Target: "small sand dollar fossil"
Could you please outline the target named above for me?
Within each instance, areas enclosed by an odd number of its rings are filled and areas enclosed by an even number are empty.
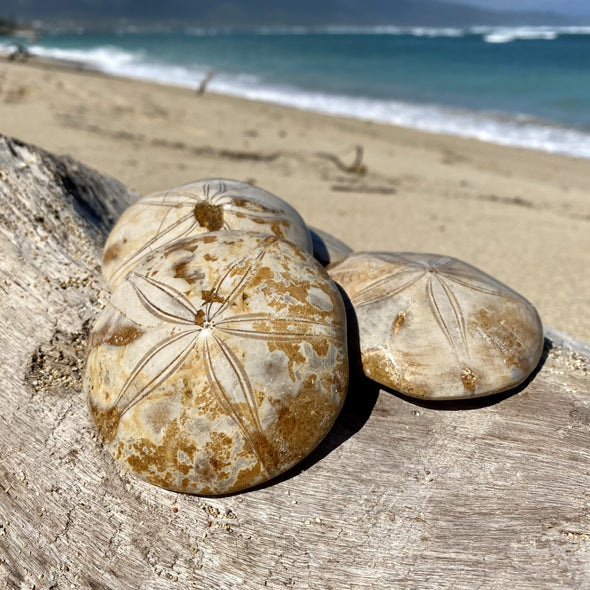
[[[261,483],[287,470],[310,453],[329,431],[344,402],[348,380],[345,309],[339,290],[312,256],[286,241],[267,234],[224,230],[181,240],[144,258],[118,286],[95,326],[89,342],[84,382],[92,415],[104,443],[118,461],[145,480],[171,490],[202,494],[231,493]]]
[[[266,191],[249,184],[225,179],[206,179],[183,185],[144,197],[132,205],[125,211],[112,230],[105,245],[102,264],[103,278],[112,290],[142,258],[156,249],[170,244],[176,240],[212,231],[233,229],[268,233],[289,240],[308,252],[312,252],[312,244],[308,229],[297,211],[283,200]]]
[[[455,399],[481,396],[510,389],[526,379],[539,362],[543,346],[543,326],[534,307],[520,295],[485,273],[459,260],[445,256],[411,253],[356,253],[328,269],[330,275],[344,290],[354,311],[358,328],[363,370],[367,376],[380,383],[410,396],[434,399]]]

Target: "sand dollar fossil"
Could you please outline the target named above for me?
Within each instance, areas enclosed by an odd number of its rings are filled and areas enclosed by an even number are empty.
[[[132,205],[125,211],[112,230],[105,245],[102,264],[103,278],[112,290],[145,255],[176,240],[212,231],[232,229],[262,232],[276,235],[292,242],[308,252],[312,252],[312,244],[308,229],[298,212],[283,200],[266,191],[249,184],[225,179],[206,179],[183,185],[144,197]]]
[[[314,257],[324,266],[337,263],[353,252],[353,250],[341,241],[329,233],[317,228],[309,227],[312,240]]]
[[[367,376],[384,385],[411,396],[436,399],[453,399],[481,396],[510,389],[526,379],[539,362],[543,346],[543,331],[540,319],[534,307],[520,295],[485,273],[456,259],[440,255],[408,253],[356,253],[329,269],[330,274],[344,289],[356,316],[358,327],[363,370]]]
[[[151,483],[173,490],[202,494],[221,494],[240,490],[268,480],[291,467],[312,451],[330,429],[344,401],[348,377],[345,309],[338,289],[314,258],[287,241],[265,234],[224,230],[182,240],[147,257],[118,286],[95,326],[89,342],[84,381],[92,416],[105,444],[120,463]]]

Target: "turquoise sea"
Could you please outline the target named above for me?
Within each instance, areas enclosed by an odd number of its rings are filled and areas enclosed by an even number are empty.
[[[326,28],[316,29],[294,28],[245,31],[188,29],[182,32],[115,32],[107,34],[47,34],[30,46],[32,52],[41,56],[71,59],[110,73],[196,87],[210,69],[215,73],[208,87],[213,91],[317,111],[417,128],[582,157],[590,157],[590,27],[543,27],[443,29],[381,27],[373,28]],[[0,38],[0,52],[10,40]]]

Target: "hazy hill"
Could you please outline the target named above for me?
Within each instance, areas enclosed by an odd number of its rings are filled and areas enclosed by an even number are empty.
[[[164,22],[181,22],[206,26],[237,26],[353,24],[358,25],[393,24],[403,26],[467,26],[479,24],[494,25],[537,24],[556,24],[566,22],[566,17],[545,13],[496,12],[460,4],[433,0],[298,0],[250,0],[246,1],[190,0],[167,0],[165,2],[150,0],[27,0],[3,0],[0,9],[4,15],[24,19],[62,20],[69,19],[87,25],[103,24],[122,19],[137,23]]]

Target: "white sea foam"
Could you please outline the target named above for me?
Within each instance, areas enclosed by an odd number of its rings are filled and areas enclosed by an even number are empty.
[[[489,43],[505,43],[517,40],[553,40],[557,38],[559,34],[558,30],[535,27],[525,27],[513,28],[501,28],[495,29],[491,32],[484,35],[484,40]]]
[[[93,68],[110,73],[123,73],[129,67],[140,63],[144,57],[144,53],[140,51],[132,52],[128,51],[112,46],[101,46],[90,49],[67,49],[37,46],[35,45],[30,48],[33,53],[41,57],[78,62]]]
[[[528,26],[506,27],[485,27],[473,27],[469,29],[470,33],[476,35],[482,35],[484,41],[488,43],[506,43],[518,40],[546,40],[550,41],[554,40],[560,36],[575,35],[590,35],[590,26]]]
[[[300,109],[373,121],[433,132],[478,139],[483,141],[569,155],[577,157],[590,158],[590,133],[561,127],[533,119],[525,115],[511,117],[498,113],[470,111],[432,105],[332,95],[301,91],[296,89],[253,85],[236,85],[233,80],[220,80],[210,86],[215,91],[256,100],[295,107]]]
[[[112,46],[103,46],[90,49],[73,49],[51,48],[39,46],[32,46],[31,51],[38,56],[62,60],[78,62],[84,65],[110,74],[154,81],[182,86],[196,86],[207,72],[207,68],[194,67],[188,68],[184,66],[165,63],[160,63],[147,59],[143,51],[128,51]]]
[[[364,97],[356,97],[308,91],[294,87],[266,83],[257,76],[246,74],[233,75],[217,72],[208,87],[215,92],[312,111],[396,125],[433,132],[473,138],[499,144],[510,145],[585,158],[590,158],[590,133],[575,129],[557,126],[523,115],[512,117],[499,113],[463,110],[434,105],[412,103],[394,100],[383,100]],[[206,66],[197,65],[189,67],[158,62],[148,59],[142,51],[129,52],[109,45],[86,50],[53,48],[34,46],[30,48],[36,55],[75,61],[111,74],[143,79],[192,88],[196,88],[208,70]]]

